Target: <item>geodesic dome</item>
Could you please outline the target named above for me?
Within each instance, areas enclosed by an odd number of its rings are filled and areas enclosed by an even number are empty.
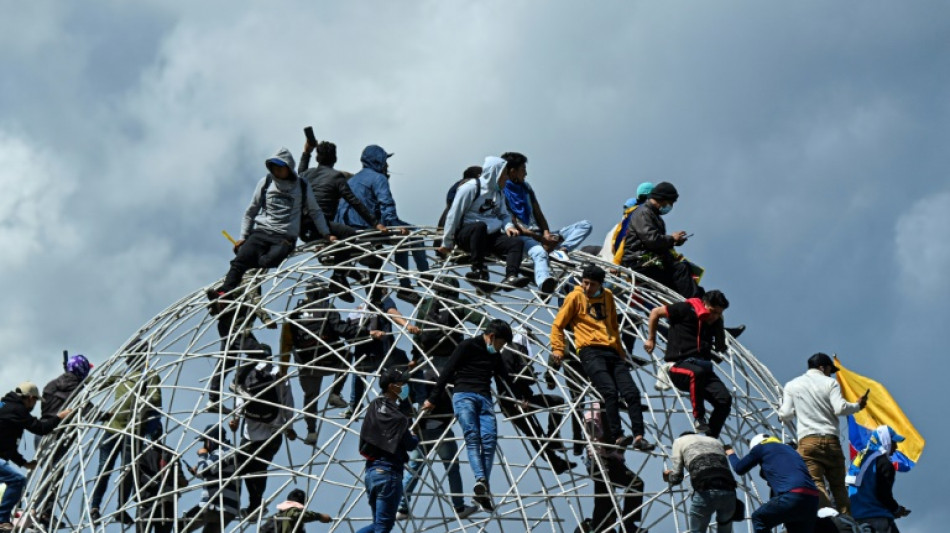
[[[572,531],[593,513],[593,481],[581,459],[571,451],[591,444],[583,423],[584,413],[600,398],[584,377],[569,365],[556,369],[549,366],[549,333],[561,299],[578,281],[582,263],[598,263],[608,271],[607,286],[614,291],[627,350],[644,361],[632,371],[642,395],[647,438],[658,445],[653,453],[626,451],[626,465],[645,482],[641,526],[655,532],[685,531],[690,484],[671,487],[661,479],[662,470],[669,468],[672,440],[693,426],[689,396],[663,384],[663,329],[652,357],[641,350],[650,308],[681,299],[669,290],[588,254],[572,253],[572,263],[551,262],[559,288],[548,297],[532,285],[522,290],[484,292],[468,284],[464,256],[441,260],[432,252],[436,228],[416,228],[407,236],[364,234],[328,245],[303,245],[277,269],[247,273],[243,284],[211,314],[203,288],[180,299],[139,329],[106,363],[98,365],[81,392],[69,404],[79,411],[39,444],[39,465],[26,488],[27,517],[52,507],[52,528],[76,531],[119,531],[134,527],[119,520],[124,511],[143,527],[149,519],[184,532],[189,522],[156,515],[155,502],[166,502],[178,518],[198,503],[202,489],[215,484],[191,477],[187,467],[195,464],[208,425],[226,427],[242,394],[232,383],[237,374],[273,353],[273,362],[290,349],[287,329],[309,317],[337,313],[342,321],[390,320],[391,333],[383,359],[371,361],[351,355],[371,339],[365,335],[328,343],[322,335],[312,334],[312,342],[330,355],[307,365],[290,356],[279,383],[288,383],[295,398],[291,421],[273,429],[273,438],[283,440],[279,451],[268,465],[262,511],[230,522],[226,531],[255,531],[295,487],[307,493],[306,507],[335,517],[329,525],[310,525],[311,530],[351,532],[372,523],[363,483],[364,460],[357,451],[363,410],[379,392],[376,382],[379,366],[405,365],[406,353],[418,360],[410,374],[413,385],[431,383],[437,366],[420,342],[426,332],[472,336],[482,331],[473,313],[507,320],[528,342],[520,350],[533,369],[521,378],[537,378],[536,391],[563,397],[564,406],[532,406],[514,417],[535,417],[543,427],[552,410],[564,415],[555,437],[522,434],[502,413],[497,413],[499,438],[492,483],[495,509],[460,519],[453,509],[445,464],[434,452],[427,456],[410,504],[408,519],[397,521],[396,531]],[[757,433],[785,434],[775,412],[781,388],[767,369],[732,338],[716,371],[732,392],[734,405],[721,437],[745,454],[748,440]],[[91,519],[89,502],[98,478],[100,448],[114,434],[128,440],[127,457],[117,451],[96,523]],[[414,334],[379,311],[379,295],[399,289],[399,280],[410,280],[414,297],[394,300],[401,314],[423,332]],[[334,384],[344,384],[344,396],[353,389],[354,377],[367,385],[353,416],[326,404]],[[432,266],[427,273],[397,268],[393,254],[424,247]],[[132,467],[158,446],[167,454],[158,482]],[[298,378],[301,373],[324,375],[316,405],[305,408]],[[459,429],[438,438],[456,440],[466,501],[474,482]],[[739,494],[750,509],[767,499],[767,491],[748,476],[739,479]],[[429,320],[419,309],[430,302],[443,303],[457,319],[448,325]],[[306,416],[312,419],[317,437],[314,446],[280,437],[291,426],[303,437]],[[565,447],[554,454],[578,464],[559,475],[551,468],[546,443]],[[336,295],[332,272],[349,274],[351,290]],[[501,263],[490,265],[493,282],[504,277]],[[624,515],[619,488],[613,497],[618,516]],[[127,413],[129,424],[116,428],[116,413]],[[241,438],[227,430],[225,439],[234,446]],[[122,485],[131,487],[130,498],[122,498]],[[178,479],[177,468],[184,470],[187,480]]]

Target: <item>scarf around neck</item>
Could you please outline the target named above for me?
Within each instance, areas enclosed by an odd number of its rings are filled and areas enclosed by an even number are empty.
[[[532,206],[530,190],[526,184],[516,184],[510,179],[505,182],[504,192],[510,212],[519,220],[527,226],[531,224]]]

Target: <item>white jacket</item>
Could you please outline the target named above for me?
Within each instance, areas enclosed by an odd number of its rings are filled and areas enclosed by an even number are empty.
[[[805,374],[796,378],[785,385],[782,404],[778,412],[780,419],[787,422],[797,417],[796,431],[798,440],[810,435],[839,435],[839,422],[838,417],[852,415],[860,410],[860,403],[848,403],[843,397],[836,379],[826,376],[820,369],[809,369]]]

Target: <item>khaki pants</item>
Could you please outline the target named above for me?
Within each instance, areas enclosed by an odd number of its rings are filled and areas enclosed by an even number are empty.
[[[803,458],[809,472],[819,491],[819,507],[829,507],[833,498],[836,510],[840,513],[850,515],[850,501],[845,483],[846,472],[844,455],[838,438],[830,436],[806,436],[799,441],[798,451]]]

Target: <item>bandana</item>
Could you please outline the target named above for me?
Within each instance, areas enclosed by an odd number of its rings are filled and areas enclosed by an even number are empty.
[[[531,223],[532,208],[530,194],[528,187],[524,184],[516,184],[510,179],[505,182],[504,192],[508,205],[510,211],[515,217],[527,226]]]

